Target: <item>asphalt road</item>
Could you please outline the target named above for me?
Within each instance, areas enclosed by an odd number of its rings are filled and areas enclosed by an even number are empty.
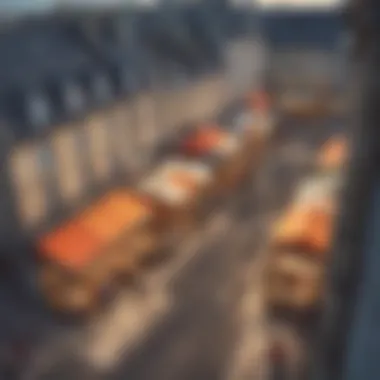
[[[202,230],[182,245],[178,253],[167,262],[149,271],[135,287],[124,292],[107,312],[85,328],[61,326],[49,331],[54,331],[39,349],[35,350],[27,379],[34,380],[102,380],[106,379],[159,380],[242,380],[266,378],[265,348],[272,330],[265,318],[260,281],[267,254],[265,247],[268,228],[287,200],[301,177],[310,172],[315,156],[315,150],[336,127],[337,123],[333,121],[330,125],[319,123],[286,123],[280,126],[280,131],[263,158],[262,164],[247,185],[235,198],[231,206],[215,214]]]
[[[86,332],[76,332],[68,342],[64,353],[52,359],[47,368],[41,368],[44,375],[39,374],[37,379],[127,379],[160,379],[164,380],[177,379],[222,379],[227,372],[231,361],[231,354],[238,343],[240,323],[240,308],[247,278],[246,272],[250,269],[251,262],[254,256],[254,250],[250,248],[256,241],[246,218],[251,216],[250,209],[255,198],[251,197],[252,187],[248,186],[245,193],[240,195],[239,203],[244,203],[244,208],[235,205],[227,211],[216,214],[208,224],[206,229],[186,243],[179,254],[163,267],[149,273],[141,281],[139,288],[129,292],[134,294],[121,295],[115,306],[115,312],[111,311],[90,326]]]

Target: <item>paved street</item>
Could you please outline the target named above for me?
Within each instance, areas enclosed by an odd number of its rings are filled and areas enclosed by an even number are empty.
[[[169,261],[148,271],[138,284],[122,293],[111,308],[86,328],[61,326],[56,326],[48,344],[44,343],[36,353],[28,380],[54,379],[87,380],[122,379],[145,380],[149,379],[162,380],[243,380],[264,378],[266,369],[265,354],[268,336],[272,331],[265,318],[261,289],[262,269],[266,259],[266,237],[271,223],[286,202],[299,178],[309,172],[313,162],[315,149],[325,138],[331,128],[316,124],[307,126],[283,125],[283,130],[271,145],[263,160],[263,164],[246,187],[234,200],[228,208],[213,215],[205,228],[189,239]]]

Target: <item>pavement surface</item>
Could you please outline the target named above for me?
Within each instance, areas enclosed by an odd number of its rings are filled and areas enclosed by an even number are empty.
[[[261,278],[268,252],[265,248],[270,225],[286,203],[299,180],[311,170],[315,156],[315,150],[339,125],[338,121],[300,123],[285,121],[272,141],[260,167],[228,207],[215,213],[203,229],[187,240],[174,256],[164,263],[148,271],[136,285],[122,293],[109,309],[86,327],[69,326],[45,323],[45,334],[47,338],[34,350],[26,379],[31,380],[106,380],[121,379],[144,380],[232,380],[265,379],[267,375],[266,351],[269,339],[275,331],[265,317]]]

